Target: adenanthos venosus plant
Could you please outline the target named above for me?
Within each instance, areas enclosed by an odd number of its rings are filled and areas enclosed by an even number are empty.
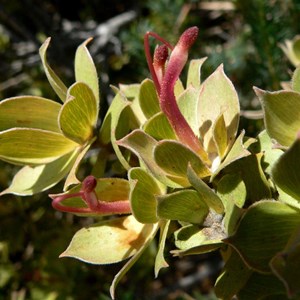
[[[0,104],[0,156],[3,160],[24,166],[14,177],[11,184],[2,194],[9,193],[29,195],[46,190],[66,177],[63,193],[50,195],[54,209],[82,216],[96,216],[98,221],[78,231],[61,257],[71,257],[93,264],[109,264],[126,260],[111,286],[111,296],[115,299],[115,289],[120,280],[159,233],[156,257],[154,263],[155,276],[168,265],[165,256],[165,246],[172,234],[174,241],[173,256],[197,255],[216,250],[221,252],[225,265],[215,285],[215,293],[219,299],[275,299],[298,299],[300,290],[298,282],[300,266],[300,170],[299,161],[300,143],[300,84],[299,69],[295,69],[290,90],[272,92],[254,89],[261,102],[264,114],[265,128],[256,138],[247,137],[244,130],[239,129],[240,108],[237,92],[221,66],[203,81],[201,77],[201,68],[206,58],[188,60],[188,52],[198,37],[198,27],[191,27],[181,35],[176,45],[172,45],[154,32],[147,32],[144,39],[146,57],[152,79],[146,79],[139,84],[112,86],[115,96],[103,120],[98,123],[99,101],[99,89],[96,69],[84,41],[75,54],[75,83],[67,88],[47,63],[46,55],[49,39],[42,45],[40,53],[48,80],[63,104],[39,97],[23,96],[3,100]],[[98,176],[89,175],[80,182],[76,176],[80,162],[91,147],[98,150],[98,157],[96,165]],[[159,42],[152,55],[150,44],[154,39]],[[186,80],[180,78],[184,67],[188,67]],[[99,221],[100,216],[114,216]]]

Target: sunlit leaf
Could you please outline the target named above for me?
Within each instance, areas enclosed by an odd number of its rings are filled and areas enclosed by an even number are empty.
[[[300,211],[280,202],[264,200],[266,201],[255,202],[246,212],[242,218],[237,229],[236,233],[225,241],[235,248],[250,267],[258,271],[265,272],[270,272],[269,264],[273,256],[284,248],[289,238],[294,231],[300,224]]]
[[[53,89],[62,101],[63,102],[65,102],[67,98],[67,88],[65,85],[48,64],[46,56],[46,54],[51,38],[47,38],[46,40],[41,47],[40,46],[39,52],[43,65],[46,76]]]
[[[142,110],[146,118],[150,118],[159,112],[160,112],[159,102],[156,90],[152,80],[148,79],[145,79],[141,84],[139,94],[139,103]]]
[[[265,91],[255,88],[255,91],[261,102],[264,113],[264,120],[266,129],[270,137],[275,140],[279,143],[284,146],[290,146],[294,141],[299,130],[300,126],[300,93],[293,91],[288,91],[284,90],[275,92],[271,92]]]
[[[177,182],[183,186],[191,186],[187,178],[187,171],[188,165],[191,165],[194,170],[198,176],[202,177],[206,177],[210,175],[210,171],[207,167],[202,161],[199,156],[187,147],[179,142],[171,140],[161,140],[157,145],[154,151],[154,155],[155,161],[159,167],[163,169],[167,174],[170,174],[170,178]]]
[[[188,87],[191,85],[195,88],[199,88],[201,83],[201,68],[203,64],[206,60],[207,59],[205,56],[204,58],[198,59],[194,59],[190,61],[189,66],[187,78],[187,82],[186,87]]]
[[[216,71],[205,80],[201,86],[197,111],[198,117],[198,125],[204,146],[210,152],[214,152],[216,151],[213,139],[213,127],[220,114],[223,114],[225,123],[227,130],[227,145],[231,145],[235,138],[238,128],[240,108],[239,107],[239,101],[238,96],[233,85],[224,72],[222,64]]]
[[[185,118],[192,129],[195,135],[199,137],[199,129],[198,122],[197,109],[198,103],[199,89],[196,89],[192,87],[189,87],[179,96],[177,100],[179,108],[184,117]]]
[[[141,168],[133,168],[129,171],[128,175],[131,184],[131,188],[130,199],[132,212],[135,217],[139,222],[146,223],[154,223],[158,221],[156,214],[157,201],[155,195],[160,195],[163,191],[159,184],[148,172]]]
[[[118,91],[113,100],[103,121],[99,134],[99,139],[102,143],[107,144],[111,142],[114,150],[120,162],[125,169],[129,169],[130,166],[125,158],[122,153],[117,142],[116,141],[122,137],[128,132],[129,126],[129,121],[127,117],[126,119],[124,113],[126,109],[131,103],[126,99],[125,95]]]
[[[132,256],[138,252],[148,241],[152,236],[154,225],[150,224],[144,224],[137,222],[133,216],[128,216],[120,218],[113,219],[100,222],[81,229],[74,235],[70,244],[66,250],[59,257],[72,257],[88,263],[97,264],[109,264],[119,262]]]
[[[161,112],[159,112],[151,117],[144,125],[143,128],[146,133],[150,135],[154,138],[158,140],[165,139],[174,139],[174,141],[177,137],[166,116]]]
[[[214,172],[211,177],[211,181],[218,175],[220,171],[226,167],[231,164],[235,161],[239,159],[247,156],[251,154],[244,146],[243,141],[244,136],[245,132],[243,130],[241,133],[235,141],[232,147],[224,160]]]
[[[155,268],[154,266],[155,277],[157,277],[159,273],[160,270],[169,266],[165,259],[165,254],[164,256],[166,241],[167,237],[169,228],[170,222],[169,220],[161,220],[159,224],[160,228],[160,236],[159,241],[157,254],[155,260]]]
[[[188,179],[192,186],[196,189],[200,196],[202,201],[204,201],[208,206],[210,208],[221,214],[222,213],[224,212],[224,207],[222,202],[218,195],[200,178],[192,167],[193,166],[189,165],[187,171],[187,175]]]
[[[90,149],[91,145],[95,140],[95,138],[94,138],[86,145],[81,149],[80,150],[78,155],[72,166],[72,167],[65,181],[64,186],[64,191],[66,191],[69,187],[70,186],[74,184],[79,184],[80,182],[77,178],[76,174],[78,170],[80,164],[83,158],[89,149]]]
[[[176,188],[181,186],[167,177],[167,173],[162,170],[156,163],[154,160],[153,152],[158,142],[150,136],[141,130],[136,129],[122,139],[118,141],[118,145],[125,147],[132,151],[145,165],[154,177],[164,184],[168,186]]]
[[[209,227],[199,228],[199,226],[193,225],[188,225],[183,227],[179,229],[174,233],[175,239],[175,244],[178,250],[173,250],[171,251],[174,256],[183,256],[188,255],[205,253],[213,251],[219,248],[223,245],[222,240],[225,236],[219,223],[217,223]]]
[[[96,100],[96,111],[100,110],[99,109],[99,88],[97,71],[95,65],[91,56],[86,46],[92,39],[93,38],[90,38],[85,41],[78,47],[76,51],[74,64],[75,72],[75,76],[76,82],[83,82],[89,86],[93,92],[94,96]]]
[[[130,123],[132,124],[131,128],[138,128],[143,124],[145,123],[146,119],[146,118],[141,108],[139,101],[140,88],[140,84],[131,84],[127,85],[121,84],[118,86],[120,87],[120,91],[124,94],[127,99],[127,100],[131,102],[130,109],[132,113],[132,116],[130,116]]]
[[[61,105],[58,103],[48,99],[40,97],[34,96],[20,96],[6,99],[0,102],[0,131],[16,127],[30,128],[34,128],[47,130],[56,132],[60,132],[57,119]]]
[[[79,146],[77,144],[58,133],[44,130],[18,128],[16,129],[11,129],[0,132],[0,158],[12,163],[23,164],[43,164],[48,163],[74,150]]]
[[[224,175],[218,183],[217,188],[217,193],[219,197],[220,197],[225,208],[225,213],[223,221],[226,231],[230,236],[235,230],[238,222],[242,214],[242,209],[246,201],[247,195],[245,183],[243,182],[240,174],[237,173],[233,174],[228,174]]]
[[[158,201],[157,212],[158,217],[165,219],[183,221],[193,223],[201,224],[204,220],[208,213],[208,207],[204,201],[200,197],[196,191],[187,189],[165,195],[157,196],[156,197]]]
[[[68,99],[63,105],[59,115],[59,121],[60,127],[64,135],[78,143],[83,144],[92,137],[94,128],[96,124],[98,115],[97,104],[95,97],[91,89],[85,83],[81,82],[77,82],[71,86],[68,91]]]
[[[157,224],[149,225],[150,224],[144,226],[152,226],[152,230],[143,244],[136,252],[128,261],[118,273],[114,278],[110,288],[110,294],[113,300],[114,298],[115,300],[115,291],[117,286],[120,281],[129,270],[139,258],[152,241],[155,236],[158,229],[158,225]]]
[[[269,174],[271,173],[271,169],[274,164],[279,158],[283,153],[283,150],[274,148],[274,143],[267,133],[266,130],[262,130],[264,131],[260,132],[257,138],[257,142],[252,144],[249,149],[253,152],[256,153],[262,152],[263,154],[262,161],[262,167],[264,171],[265,172]]]
[[[13,194],[25,196],[26,195],[32,195],[46,190],[53,186],[63,179],[68,173],[72,167],[75,160],[78,152],[74,151],[63,156],[45,165],[41,165],[33,167],[27,166],[23,167],[14,177],[9,187],[3,191],[0,195],[7,194]]]
[[[218,155],[222,160],[227,150],[227,130],[223,114],[221,114],[216,120],[216,121],[213,127],[213,140],[215,144],[217,151]]]

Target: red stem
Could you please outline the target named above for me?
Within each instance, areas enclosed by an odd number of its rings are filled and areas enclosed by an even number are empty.
[[[130,202],[127,200],[107,202],[98,200],[95,190],[97,183],[96,177],[91,176],[87,176],[82,183],[82,188],[79,192],[75,193],[71,193],[63,195],[57,196],[58,197],[53,196],[52,207],[55,209],[65,212],[75,213],[79,213],[114,214],[127,214],[131,212]],[[67,199],[76,197],[81,197],[88,207],[81,207],[81,208],[62,205],[61,202]]]

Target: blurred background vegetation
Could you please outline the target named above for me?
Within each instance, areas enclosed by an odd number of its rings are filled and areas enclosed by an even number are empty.
[[[261,109],[251,87],[273,90],[281,89],[281,82],[289,80],[293,68],[278,45],[300,33],[300,0],[237,0],[233,1],[133,0],[76,0],[72,1],[48,0],[1,0],[0,5],[0,99],[25,94],[39,95],[48,98],[58,100],[47,81],[38,54],[39,46],[49,35],[53,38],[48,53],[50,64],[68,86],[74,81],[73,60],[76,47],[88,37],[95,37],[89,48],[100,74],[102,105],[101,115],[104,115],[112,95],[109,84],[136,83],[149,76],[143,50],[143,36],[146,31],[154,31],[174,44],[181,32],[188,27],[196,25],[200,28],[200,35],[191,52],[190,58],[209,57],[203,68],[203,78],[207,77],[222,62],[227,74],[233,82],[239,94],[243,111]],[[31,197],[3,196],[0,201],[0,300],[5,299],[21,300],[26,299],[69,299],[95,299],[102,300],[109,299],[109,285],[121,265],[103,266],[94,266],[70,259],[58,259],[59,255],[67,246],[74,233],[83,226],[93,221],[55,212],[46,193]],[[169,256],[170,268],[162,271],[158,279],[154,279],[152,264],[156,246],[153,244],[120,285],[117,292],[117,299],[215,299],[212,287],[221,266],[218,254],[177,260]],[[7,187],[17,167],[0,162],[0,182],[1,190]],[[251,120],[241,117],[241,128],[245,128],[248,135],[255,136],[262,127],[262,120]],[[83,165],[84,173],[89,173],[89,162]],[[51,192],[61,192],[61,186],[56,186]]]

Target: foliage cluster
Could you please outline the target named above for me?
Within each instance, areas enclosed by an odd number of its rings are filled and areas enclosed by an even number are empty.
[[[162,62],[162,75],[159,79],[159,67],[152,72],[153,79],[157,76],[157,82],[147,79],[138,84],[121,85],[113,88],[115,95],[108,112],[101,106],[96,68],[86,47],[88,39],[77,49],[75,57],[75,83],[67,86],[48,65],[46,54],[50,39],[40,49],[40,54],[48,80],[62,103],[58,103],[42,96],[20,96],[3,100],[0,105],[1,144],[0,153],[2,161],[24,166],[15,176],[11,184],[2,194],[15,194],[19,206],[3,206],[4,225],[12,225],[7,213],[24,217],[14,223],[21,227],[25,225],[29,236],[36,236],[35,226],[49,214],[50,207],[39,207],[38,197],[32,196],[34,211],[27,217],[28,205],[18,195],[32,195],[56,186],[52,191],[53,208],[87,217],[74,227],[85,226],[75,234],[69,247],[61,256],[73,257],[95,264],[105,264],[129,259],[112,282],[111,294],[121,278],[145,250],[155,256],[155,275],[166,265],[166,241],[175,240],[173,255],[178,256],[207,253],[219,249],[226,264],[216,283],[215,291],[218,297],[229,300],[235,294],[241,299],[285,297],[296,298],[299,292],[297,284],[299,265],[299,213],[298,134],[299,70],[294,71],[291,84],[284,83],[285,90],[269,92],[256,88],[256,93],[262,104],[266,129],[254,139],[245,137],[240,121],[240,103],[237,92],[221,66],[214,69],[216,62],[210,64],[210,60],[198,59],[190,61],[186,81],[172,82],[176,102],[193,135],[197,137],[200,145],[193,147],[185,136],[189,129],[182,134],[176,130],[176,121],[171,120],[175,105],[168,115],[168,108],[161,104],[164,99],[172,106],[172,89],[161,92],[167,81],[167,73],[179,76],[171,62],[173,47],[161,39],[159,40],[170,47],[169,62]],[[264,35],[257,31],[252,20],[253,29],[243,37],[255,36],[261,40],[253,40],[266,57],[258,62],[260,75],[258,87],[270,82],[269,88],[279,89],[283,65],[276,63],[281,53],[269,31]],[[65,221],[57,219],[47,226],[63,226],[44,238],[41,244],[56,239],[46,256],[58,255],[52,250],[73,234]],[[11,245],[3,241],[1,245],[1,260],[6,267],[1,273],[2,287],[10,282],[16,271],[9,261],[8,251],[23,253],[23,249],[8,249]],[[47,261],[38,261],[36,267],[31,266],[28,275],[33,281],[44,282],[46,290],[49,281]],[[281,46],[292,63],[298,65],[298,39]],[[245,17],[251,10],[237,1],[237,5]],[[153,253],[151,247],[153,239],[159,239],[157,253]],[[232,55],[237,48],[224,49],[225,64],[228,53]],[[31,297],[38,299],[43,291],[35,288]],[[255,1],[258,10],[264,12],[268,7]],[[32,258],[30,243],[24,255]],[[62,268],[56,271],[64,278],[66,270]],[[231,71],[237,70],[234,65],[224,65]],[[44,274],[40,274],[39,265],[45,265]],[[86,274],[87,268],[77,265],[80,271]],[[72,224],[74,217],[69,215],[65,218]],[[15,232],[16,239],[27,238]],[[48,297],[60,297],[49,291]],[[90,173],[94,176],[79,181]],[[64,185],[56,185],[65,177]],[[113,217],[123,212],[125,217]],[[279,30],[275,25],[268,30]],[[99,109],[104,118],[99,119]],[[248,93],[247,89],[238,93]]]

